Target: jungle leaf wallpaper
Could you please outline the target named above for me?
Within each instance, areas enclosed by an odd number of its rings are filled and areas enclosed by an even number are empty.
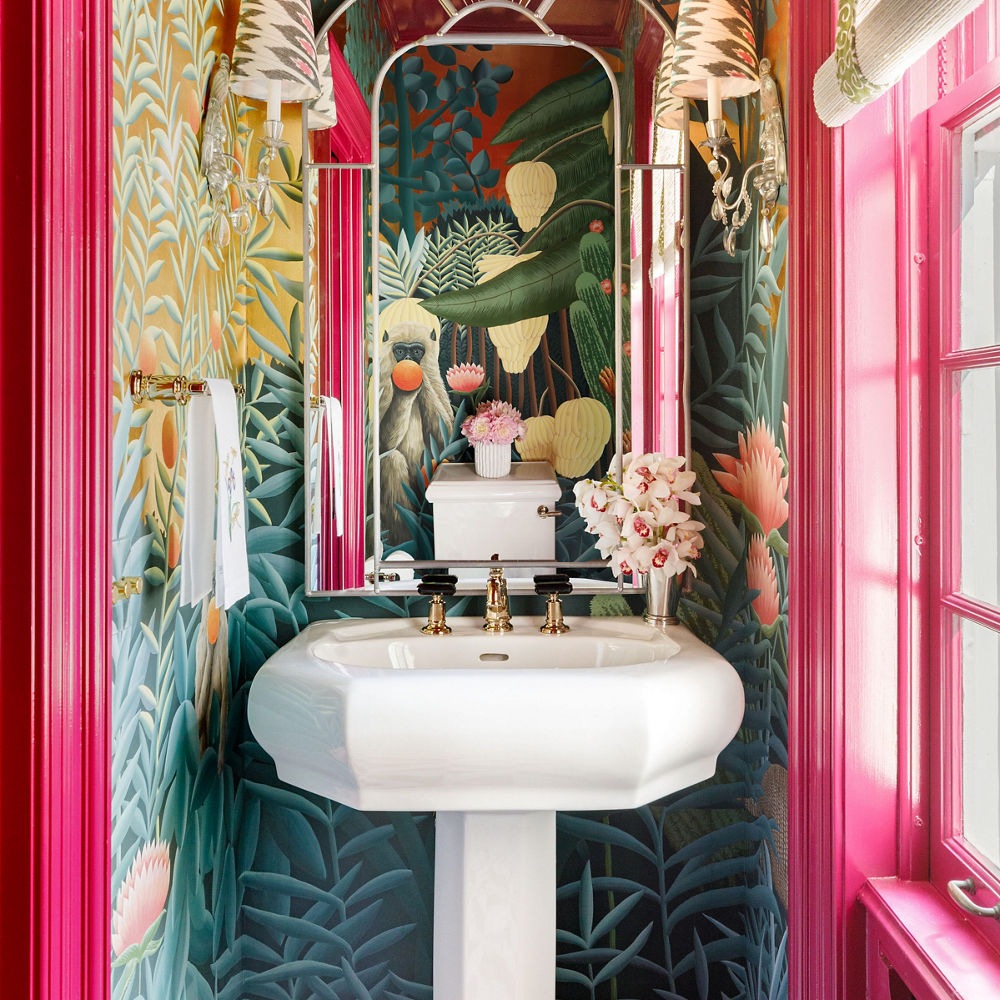
[[[115,364],[120,388],[131,369],[229,377],[246,388],[241,411],[252,593],[229,610],[179,607],[179,555],[185,505],[185,408],[158,403],[134,406],[122,391],[115,403],[113,507],[115,576],[142,575],[144,592],[114,608],[112,899],[110,956],[115,999],[428,1000],[431,996],[434,816],[362,813],[284,785],[246,727],[246,697],[255,671],[270,654],[312,619],[418,614],[423,601],[380,598],[320,601],[304,599],[300,173],[295,145],[282,158],[276,216],[217,255],[206,236],[211,214],[197,167],[202,108],[215,57],[232,33],[234,13],[222,0],[158,0],[142,6],[119,0],[115,13]],[[707,548],[681,612],[690,628],[729,658],[744,680],[748,713],[714,780],[636,811],[558,816],[558,998],[780,1000],[786,996],[787,613],[787,315],[782,294],[787,240],[783,208],[773,253],[763,257],[744,234],[736,260],[724,255],[719,228],[708,219],[710,179],[695,161],[692,177],[692,428]],[[383,123],[386,174],[420,181],[392,187],[382,260],[397,270],[386,296],[437,301],[442,326],[441,365],[480,363],[493,384],[540,419],[581,395],[604,405],[596,362],[575,346],[580,329],[607,321],[587,274],[600,286],[606,266],[597,249],[607,192],[591,187],[581,161],[606,155],[601,108],[579,65],[559,73],[558,107],[574,110],[536,130],[513,97],[518,82],[495,52],[434,53],[404,68]],[[483,330],[526,321],[513,315],[469,316],[453,297],[484,277],[466,242],[476,232],[493,255],[549,254],[551,287],[563,288],[523,371]],[[514,168],[542,154],[557,176],[556,192],[542,219],[579,200],[531,243]],[[359,78],[371,80],[385,38],[371,28],[374,0],[361,0],[350,17],[346,53]],[[766,0],[764,47],[784,80],[787,1]],[[251,163],[261,110],[232,100],[227,113],[240,158]],[[727,102],[742,161],[753,154],[756,126]],[[631,614],[623,598],[602,596],[589,602],[593,614]],[[549,181],[533,172],[523,190],[534,198]],[[297,113],[287,110],[287,134],[297,141]],[[508,143],[486,144],[502,126]],[[547,368],[540,343],[553,345]]]

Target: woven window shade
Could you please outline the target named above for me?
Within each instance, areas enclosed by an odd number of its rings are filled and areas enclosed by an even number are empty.
[[[840,0],[835,51],[821,66],[814,79],[814,101],[819,118],[831,128],[843,125],[865,106],[894,85],[907,69],[980,4],[983,0]]]

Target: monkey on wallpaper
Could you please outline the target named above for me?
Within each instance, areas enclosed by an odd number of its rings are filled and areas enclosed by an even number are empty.
[[[403,489],[404,482],[415,491],[420,477],[424,450],[430,434],[440,438],[440,419],[450,428],[454,415],[439,367],[439,338],[431,323],[399,322],[385,331],[379,346],[380,382],[379,414],[380,424],[381,525],[390,546],[400,544],[412,537],[396,506],[410,507]]]

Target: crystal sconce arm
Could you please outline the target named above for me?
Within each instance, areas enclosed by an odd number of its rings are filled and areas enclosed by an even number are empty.
[[[757,0],[680,0],[677,18],[676,41],[669,89],[675,96],[708,101],[705,144],[713,153],[708,167],[714,177],[712,218],[724,225],[723,245],[729,256],[736,256],[736,235],[749,219],[752,211],[752,188],[759,193],[762,206],[759,240],[764,252],[772,250],[774,235],[772,220],[780,188],[787,183],[787,172],[783,117],[777,89],[768,59],[758,60],[755,27],[761,16]],[[761,123],[759,145],[761,158],[746,169],[735,198],[731,159],[726,150],[731,144],[722,112],[722,99],[747,97],[760,94]]]
[[[273,212],[273,197],[270,187],[270,164],[280,148],[289,145],[281,139],[283,126],[280,120],[267,120],[260,141],[263,147],[258,161],[256,178],[248,178],[240,161],[228,151],[229,138],[224,119],[225,108],[230,90],[230,61],[227,55],[221,54],[214,76],[203,131],[201,170],[207,180],[213,211],[210,233],[215,250],[222,251],[229,243],[232,230],[242,237],[250,231],[255,210],[266,221]],[[233,208],[231,192],[236,193],[237,206]]]
[[[317,60],[316,42],[312,34],[312,15],[308,0],[241,0],[232,64],[227,55],[220,55],[213,80],[203,131],[201,170],[206,178],[212,204],[211,240],[220,253],[229,243],[233,229],[241,236],[249,233],[255,212],[266,220],[270,218],[274,205],[271,183],[271,165],[279,150],[289,144],[282,140],[281,102],[302,103],[319,101],[309,127],[328,127],[336,120],[328,48],[322,78]],[[230,91],[266,103],[267,108],[255,178],[247,176],[240,161],[232,153],[224,116]]]
[[[765,59],[760,62],[760,91],[762,120],[759,144],[761,158],[746,168],[738,194],[733,201],[729,201],[734,184],[729,157],[723,152],[731,143],[723,119],[711,119],[706,123],[707,137],[704,145],[711,149],[713,158],[708,166],[715,179],[713,190],[712,218],[725,226],[723,245],[729,255],[734,257],[736,235],[749,219],[752,209],[751,181],[761,200],[761,219],[758,232],[760,247],[767,254],[773,247],[774,231],[771,223],[780,189],[788,181],[783,119],[776,85],[770,74],[770,62]]]

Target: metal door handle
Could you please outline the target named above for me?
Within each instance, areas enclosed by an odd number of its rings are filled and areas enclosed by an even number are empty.
[[[559,517],[563,515],[564,512],[553,509],[551,509],[545,504],[538,506],[537,511],[537,515],[541,518]]]
[[[983,907],[974,902],[968,894],[976,892],[976,882],[970,877],[964,880],[952,880],[947,883],[949,894],[956,904],[965,911],[973,915],[1000,919],[1000,902],[991,907]]]

